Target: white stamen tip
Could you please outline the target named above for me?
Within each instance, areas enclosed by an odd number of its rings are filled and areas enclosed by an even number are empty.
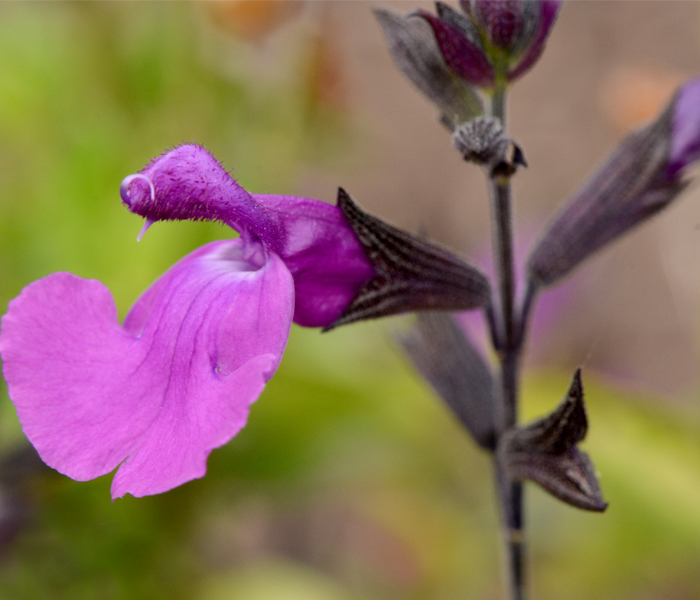
[[[145,222],[138,236],[137,237],[137,242],[140,242],[142,238],[146,232],[155,221],[151,220],[150,218],[146,218]]]

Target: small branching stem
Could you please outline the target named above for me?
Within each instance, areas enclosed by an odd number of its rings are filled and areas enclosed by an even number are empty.
[[[517,410],[519,363],[524,324],[520,323],[515,306],[515,285],[511,190],[509,177],[492,174],[489,178],[492,212],[494,260],[498,284],[498,307],[492,320],[493,334],[500,363],[500,389],[496,396],[499,400],[498,415],[498,435],[517,423]],[[495,458],[494,463],[496,483],[504,533],[506,577],[508,582],[509,600],[525,600],[525,559],[523,509],[523,488],[521,482],[512,480]],[[491,101],[491,115],[500,119],[505,130],[505,85],[496,85]]]

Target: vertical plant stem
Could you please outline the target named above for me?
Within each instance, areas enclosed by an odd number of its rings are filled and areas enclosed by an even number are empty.
[[[515,349],[515,330],[514,299],[515,295],[514,276],[513,245],[511,194],[509,178],[501,176],[489,178],[492,208],[493,230],[494,258],[498,280],[500,309],[500,349],[505,352]]]
[[[500,365],[500,387],[499,434],[517,423],[517,408],[520,342],[522,337],[519,333],[515,307],[515,286],[513,244],[511,190],[509,177],[492,175],[489,180],[492,209],[494,258],[498,281],[499,297],[499,309],[496,314],[498,349]],[[510,478],[496,458],[494,464],[498,496],[503,524],[507,575],[510,600],[525,600],[523,505],[523,488],[521,483]],[[492,98],[491,109],[492,116],[499,118],[505,129],[505,86],[497,84]]]

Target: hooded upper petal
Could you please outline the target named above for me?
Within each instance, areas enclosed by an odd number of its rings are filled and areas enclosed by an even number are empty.
[[[165,491],[205,474],[208,452],[228,441],[245,425],[250,404],[255,401],[278,366],[288,338],[293,312],[293,282],[281,259],[274,254],[252,253],[242,240],[210,243],[181,260],[159,279],[136,303],[120,327],[116,309],[108,289],[98,281],[82,279],[69,273],[56,273],[31,284],[11,303],[0,333],[0,350],[5,378],[25,433],[46,463],[76,480],[88,480],[119,468],[112,484],[112,496],[142,496]]]
[[[145,217],[149,221],[181,219],[218,220],[227,224],[249,239],[260,239],[267,248],[281,257],[294,278],[296,298],[295,322],[304,326],[327,326],[337,318],[366,282],[374,276],[374,270],[361,245],[339,208],[314,199],[281,195],[252,195],[237,184],[208,151],[201,147],[192,145],[179,147],[155,159],[140,173],[125,179],[121,191],[123,199],[131,211]]]
[[[207,150],[198,145],[182,145],[151,160],[149,164],[137,174],[126,177],[120,187],[121,198],[131,211],[144,217],[150,222],[165,220],[199,220],[222,221],[237,231],[261,239],[269,249],[275,250],[282,241],[283,235],[279,221],[268,213],[251,195],[236,182]]]

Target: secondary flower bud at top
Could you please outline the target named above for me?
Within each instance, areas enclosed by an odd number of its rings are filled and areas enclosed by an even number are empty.
[[[415,11],[415,15],[424,18],[432,27],[437,43],[448,66],[454,73],[473,84],[489,88],[499,81],[513,81],[530,69],[540,57],[561,4],[561,0],[461,0],[461,6],[465,14],[460,13],[443,3],[437,2],[438,17],[423,10]]]
[[[483,105],[475,90],[469,82],[455,75],[445,62],[429,25],[420,20],[382,9],[375,9],[374,13],[381,27],[390,52],[397,66],[422,93],[439,107],[441,115],[441,121],[451,129],[459,124],[483,113]]]
[[[503,50],[512,50],[516,45],[522,47],[532,40],[536,32],[540,17],[540,3],[531,0],[527,1],[519,0],[499,0],[495,2],[487,0],[461,0],[460,4],[464,10],[482,30],[491,44]]]

